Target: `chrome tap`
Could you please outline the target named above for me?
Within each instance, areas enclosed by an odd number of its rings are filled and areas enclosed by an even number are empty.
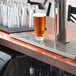
[[[65,0],[55,0],[55,40],[62,43],[66,43],[66,34],[65,21]]]

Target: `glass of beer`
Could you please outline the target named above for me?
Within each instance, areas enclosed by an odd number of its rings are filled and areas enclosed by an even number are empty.
[[[44,39],[45,33],[45,26],[46,22],[45,24],[46,20],[45,22],[46,14],[44,13],[34,13],[33,17],[34,21],[34,25],[35,33],[36,40],[42,41]]]

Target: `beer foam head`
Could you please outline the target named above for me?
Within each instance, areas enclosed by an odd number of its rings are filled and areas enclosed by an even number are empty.
[[[47,15],[44,13],[34,13],[34,15],[32,16],[37,17],[42,17]]]

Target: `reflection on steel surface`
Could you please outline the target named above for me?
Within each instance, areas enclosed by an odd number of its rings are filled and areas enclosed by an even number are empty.
[[[55,0],[55,37],[56,41],[58,41],[64,43],[66,42],[66,34],[65,21],[65,0]]]
[[[49,51],[53,52],[57,54],[59,54],[66,57],[76,60],[76,46],[75,48],[76,44],[69,43],[67,44],[62,44],[59,42],[54,41],[46,39],[45,39],[41,42],[42,41],[38,41],[35,39],[35,35],[29,34],[30,33],[21,32],[23,33],[18,33],[10,34],[10,36],[14,38],[25,42],[36,46]]]

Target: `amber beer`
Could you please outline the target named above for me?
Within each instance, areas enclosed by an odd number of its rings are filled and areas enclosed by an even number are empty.
[[[34,17],[34,23],[35,33],[36,39],[41,40],[43,40],[45,33],[45,16],[47,16],[43,13],[35,13],[33,17]]]

